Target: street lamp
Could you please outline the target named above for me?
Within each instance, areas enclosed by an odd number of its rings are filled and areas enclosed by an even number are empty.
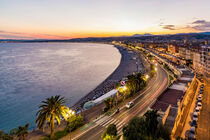
[[[155,71],[157,71],[157,68],[155,68]]]
[[[149,77],[149,75],[145,75],[145,78],[148,79]]]
[[[69,117],[75,114],[75,113],[76,112],[70,109],[68,113],[67,115],[66,113],[66,117],[69,118],[71,118]],[[69,130],[70,132],[69,131],[69,136],[70,140],[71,140],[71,135],[70,134],[71,130]]]
[[[123,88],[123,90],[124,92],[127,88],[125,85]]]

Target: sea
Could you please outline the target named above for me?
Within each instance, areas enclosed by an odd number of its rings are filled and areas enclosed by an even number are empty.
[[[36,113],[41,102],[47,98],[52,96],[59,95],[66,98],[66,104],[64,105],[70,106],[76,103],[80,99],[95,88],[102,82],[119,66],[121,59],[121,55],[117,48],[111,45],[90,43],[0,43],[0,130],[7,132],[16,127],[29,123],[31,130],[36,128],[35,120],[36,118]]]

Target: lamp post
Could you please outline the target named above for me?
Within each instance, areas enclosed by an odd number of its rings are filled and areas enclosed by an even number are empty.
[[[74,111],[70,109],[68,113],[67,115],[66,113],[66,117],[69,118],[73,115],[75,115],[75,111]],[[70,136],[71,130],[70,128],[69,130],[69,136],[70,140],[71,140],[71,134]],[[69,123],[68,124],[69,126]]]
[[[145,74],[146,81],[149,77],[149,75],[148,74],[146,76]]]

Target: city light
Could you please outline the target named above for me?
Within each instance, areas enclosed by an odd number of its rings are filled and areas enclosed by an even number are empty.
[[[70,109],[68,113],[67,115],[66,113],[66,116],[67,118],[75,114],[75,111],[74,111]]]
[[[149,75],[145,75],[145,78],[148,79],[149,77]]]
[[[157,71],[157,68],[155,68],[155,71]]]
[[[125,85],[123,88],[124,92],[127,88]]]

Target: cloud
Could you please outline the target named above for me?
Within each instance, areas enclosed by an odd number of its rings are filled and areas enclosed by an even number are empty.
[[[175,30],[175,25],[164,25],[162,21],[159,25],[161,27],[164,29],[171,30]]]
[[[162,25],[162,28],[165,29],[171,30],[175,30],[175,25]]]
[[[201,31],[210,31],[210,21],[202,20],[197,20],[191,23],[191,28]]]
[[[26,33],[16,32],[12,32],[1,30],[0,31],[0,38],[4,38],[5,40],[5,38],[10,39],[69,39],[69,38],[65,36],[61,36],[49,34],[36,34]]]

